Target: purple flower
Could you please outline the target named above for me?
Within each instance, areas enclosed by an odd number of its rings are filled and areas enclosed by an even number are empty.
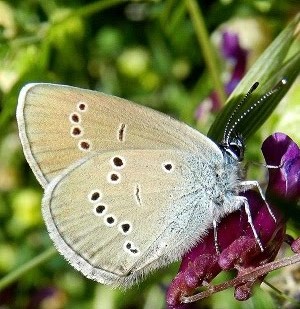
[[[57,288],[52,286],[47,286],[49,287],[45,287],[41,288],[34,293],[29,302],[25,308],[50,308],[52,303],[55,308],[63,308],[66,303],[67,299],[67,297],[63,291]]]
[[[282,217],[278,211],[272,208],[272,211],[276,218],[276,223],[268,211],[265,203],[257,192],[250,190],[242,194],[248,198],[251,209],[252,219],[256,230],[264,247],[264,252],[261,251],[251,229],[244,211],[237,211],[224,218],[219,224],[217,229],[220,254],[217,253],[214,240],[213,230],[211,229],[201,242],[185,255],[182,261],[179,272],[172,282],[167,293],[167,302],[170,308],[181,308],[175,306],[180,303],[181,296],[192,295],[197,287],[206,285],[223,270],[237,269],[238,276],[262,264],[274,260],[275,257],[284,239],[285,233],[285,224]],[[263,280],[263,278],[254,278],[254,280],[235,287],[235,299],[244,300],[251,296],[251,289],[254,284]]]
[[[281,168],[269,168],[269,184],[267,190],[267,195],[271,196],[273,199],[276,198],[280,201],[284,200],[285,202],[290,204],[293,206],[300,198],[300,150],[297,144],[288,136],[283,133],[275,133],[264,141],[262,147],[262,151],[268,165],[278,166]],[[300,238],[299,238],[292,242],[291,243],[291,249],[296,253],[300,253]],[[276,148],[273,146],[276,145]]]
[[[300,253],[300,237],[298,238],[292,242],[291,247],[292,251],[296,253]]]
[[[261,251],[251,229],[244,211],[237,211],[222,219],[217,228],[219,253],[216,251],[213,229],[209,230],[208,234],[184,256],[178,273],[171,283],[167,292],[167,303],[169,309],[188,309],[190,304],[181,305],[181,297],[195,294],[195,289],[202,286],[207,287],[207,291],[203,292],[203,298],[215,292],[231,286],[235,288],[234,297],[239,300],[247,300],[251,295],[251,291],[254,284],[261,283],[269,270],[276,269],[271,267],[261,271],[261,267],[271,265],[285,239],[285,220],[280,211],[268,202],[276,221],[272,217],[265,202],[257,191],[250,190],[241,195],[247,197],[251,211],[252,221],[265,251]],[[263,144],[262,149],[267,165],[272,165],[277,168],[268,169],[270,173],[267,196],[271,193],[288,200],[297,200],[300,196],[300,151],[298,146],[287,136],[281,133],[277,133],[267,138]],[[219,289],[214,288],[208,283],[222,271],[232,269],[237,270],[237,276],[227,284],[219,285]],[[294,252],[300,252],[300,239],[291,242],[291,247]]]
[[[247,63],[247,59],[248,51],[240,46],[239,41],[238,35],[234,33],[227,32],[223,32],[222,35],[221,52],[223,57],[226,62],[230,63],[232,68],[230,80],[225,84],[225,89],[227,96],[231,93],[244,75],[246,70]],[[212,91],[208,98],[205,99],[199,106],[196,112],[196,118],[199,120],[204,120],[208,112],[216,112],[221,108],[221,104],[215,91]]]
[[[233,65],[233,70],[231,74],[231,78],[230,79],[225,86],[226,92],[229,95],[235,88],[244,75],[246,70],[247,62],[248,51],[242,48],[239,43],[239,39],[237,34],[228,32],[224,32],[223,35],[221,48],[223,56],[226,60],[231,62]]]
[[[289,201],[297,201],[300,197],[300,150],[297,144],[289,137],[283,133],[275,133],[264,141],[262,147],[262,151],[267,164],[280,167],[281,168],[269,168],[269,183],[267,193],[282,199]]]

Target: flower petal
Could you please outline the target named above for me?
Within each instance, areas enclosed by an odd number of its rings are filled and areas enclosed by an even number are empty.
[[[296,200],[300,198],[300,150],[297,144],[288,136],[282,133],[275,133],[265,140],[262,146],[262,152],[268,165],[278,166],[278,168],[269,168],[269,182],[267,192],[282,199],[291,200]]]

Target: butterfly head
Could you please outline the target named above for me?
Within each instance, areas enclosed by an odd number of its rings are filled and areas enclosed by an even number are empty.
[[[226,160],[230,162],[241,162],[244,157],[245,143],[244,139],[241,134],[235,132],[238,126],[245,118],[249,114],[256,108],[265,102],[267,98],[271,96],[283,87],[288,81],[284,78],[265,94],[249,108],[241,113],[241,109],[244,104],[249,98],[255,89],[259,86],[259,82],[255,82],[238,105],[236,107],[231,114],[229,118],[225,127],[224,132],[223,139],[219,146],[223,153]],[[240,116],[236,117],[237,113]]]
[[[229,161],[234,161],[241,162],[244,158],[245,145],[244,140],[242,136],[238,134],[236,134],[227,141],[223,141],[223,142],[219,144],[224,156]]]

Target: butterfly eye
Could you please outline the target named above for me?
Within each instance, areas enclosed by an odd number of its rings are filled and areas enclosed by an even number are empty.
[[[239,146],[237,145],[230,145],[230,147],[231,151],[235,154],[237,158],[239,158],[241,154],[241,150]]]
[[[219,144],[219,146],[223,152],[225,156],[231,160],[240,161],[242,161],[244,157],[244,150],[245,148],[243,140],[241,136],[236,136],[232,138],[229,143],[223,143]]]
[[[229,143],[227,152],[229,152],[232,157],[239,161],[242,161],[244,157],[244,149],[245,147],[243,141],[241,137],[236,137]]]

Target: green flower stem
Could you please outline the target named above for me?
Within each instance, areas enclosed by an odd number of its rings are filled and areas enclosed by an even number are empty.
[[[278,289],[270,283],[268,281],[264,280],[263,283],[273,290],[276,294],[276,295],[282,299],[287,301],[293,304],[298,305],[299,305],[299,301],[295,300],[294,298],[290,297],[283,292]]]
[[[25,264],[21,266],[4,277],[0,280],[0,291],[2,290],[18,279],[22,276],[27,272],[45,262],[55,255],[56,253],[57,255],[57,250],[53,247],[51,247]]]
[[[64,12],[58,11],[57,15],[55,13],[51,15],[50,14],[48,29],[45,31],[49,31],[52,27],[59,26],[63,23],[64,23],[70,19],[74,18],[85,18],[97,13],[101,12],[101,11],[116,5],[127,2],[129,0],[101,0],[86,5],[79,8],[75,8],[68,10],[62,11]]]
[[[162,25],[165,26],[167,25],[168,19],[170,17],[172,8],[174,6],[175,2],[175,0],[166,0],[165,3],[164,9],[162,13],[161,15],[160,13],[160,20]]]
[[[87,5],[82,7],[78,9],[73,11],[72,15],[86,17],[113,6],[121,3],[128,2],[125,0],[100,0]]]
[[[211,75],[216,92],[221,103],[224,104],[226,100],[226,96],[224,90],[223,85],[220,79],[220,74],[216,65],[217,62],[215,53],[209,38],[201,10],[199,6],[195,0],[186,0],[185,2],[189,13],[191,17],[199,43],[203,53],[204,58]]]

